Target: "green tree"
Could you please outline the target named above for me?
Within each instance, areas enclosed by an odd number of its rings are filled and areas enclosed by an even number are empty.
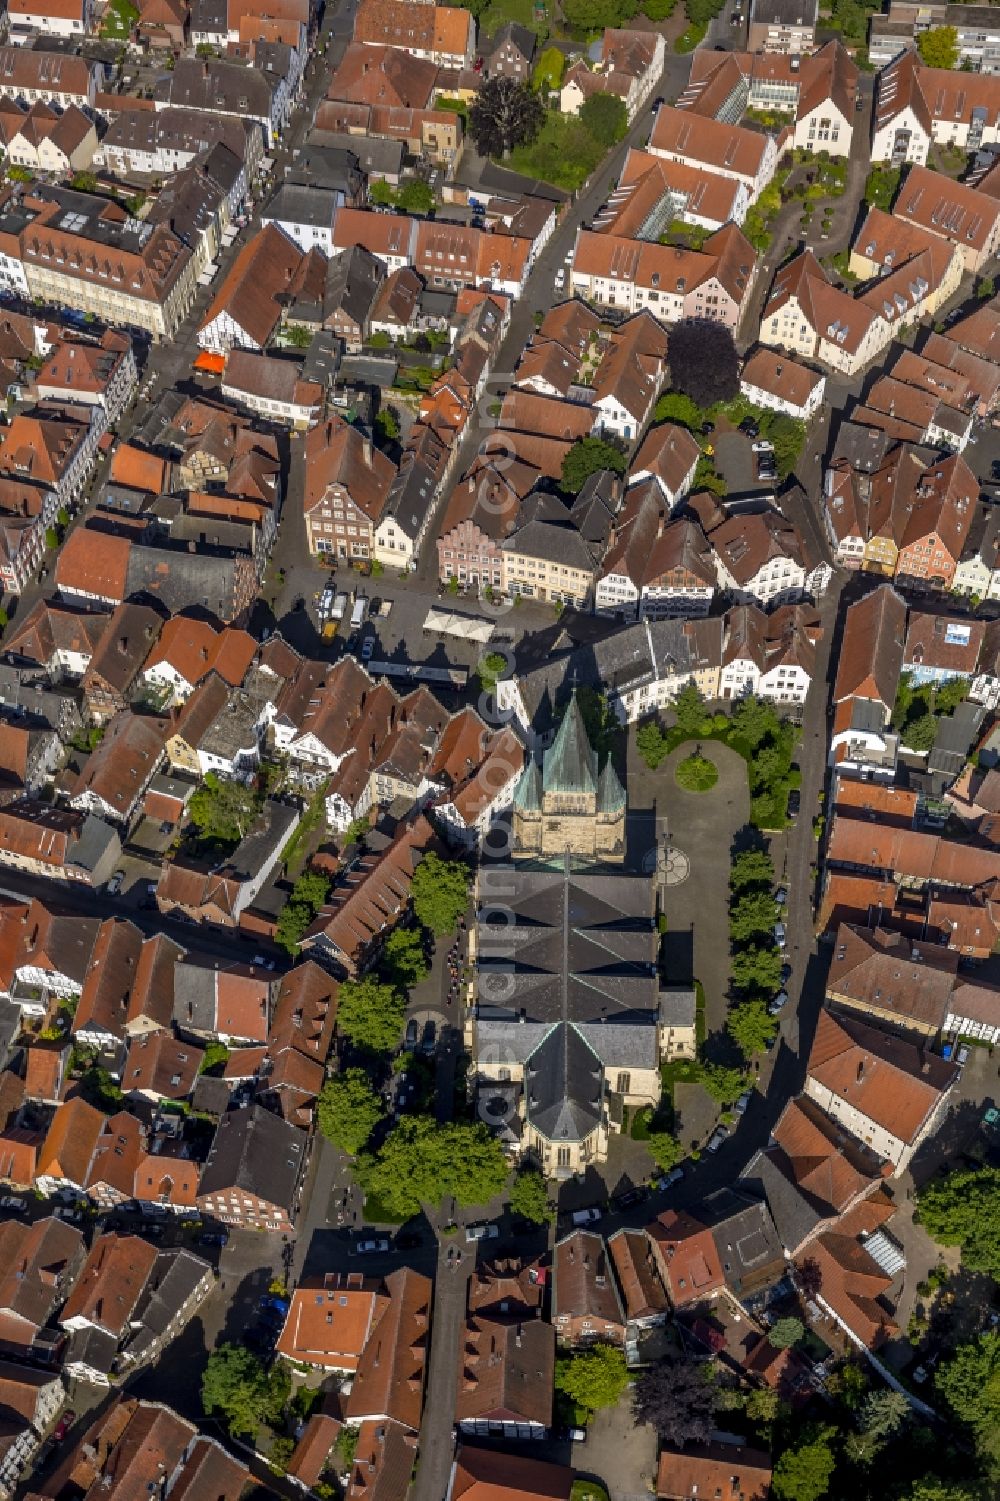
[[[784,414],[768,415],[766,426],[766,434],[774,449],[775,463],[780,480],[784,480],[794,471],[805,443],[806,427],[803,421]]]
[[[214,773],[207,773],[203,784],[191,797],[188,807],[191,820],[205,838],[235,845],[248,833],[260,810],[260,799],[254,790],[237,781],[220,778]]]
[[[545,109],[539,96],[526,84],[501,74],[490,79],[478,93],[469,110],[468,127],[480,155],[506,159],[514,148],[529,144],[538,137],[545,119]]]
[[[95,193],[98,187],[98,179],[94,173],[86,171],[80,171],[75,173],[71,180],[70,186],[75,190],[88,193]]]
[[[961,1246],[963,1266],[1000,1280],[1000,1169],[985,1166],[958,1170],[930,1179],[918,1194],[918,1219],[929,1235],[942,1246]]]
[[[657,720],[652,720],[640,726],[636,734],[636,747],[646,766],[653,770],[657,768],[667,753],[668,742]]]
[[[706,705],[702,695],[694,683],[687,683],[680,689],[674,701],[673,707],[678,731],[686,737],[696,737],[703,729],[706,717]]]
[[[607,93],[594,93],[585,99],[580,111],[580,119],[593,138],[607,150],[611,148],[624,138],[628,128],[628,118],[625,101],[616,95]]]
[[[978,1501],[976,1496],[968,1487],[934,1477],[916,1480],[901,1501]]]
[[[767,1049],[777,1032],[777,1020],[769,1014],[763,1001],[753,1000],[734,1007],[729,1013],[726,1024],[728,1032],[747,1060]]]
[[[952,1359],[941,1365],[935,1375],[935,1386],[939,1395],[950,1407],[957,1422],[971,1429],[980,1453],[994,1465],[1000,1456],[1000,1334],[990,1330],[970,1343],[958,1347]]]
[[[969,679],[965,677],[957,677],[948,680],[935,689],[933,702],[935,714],[942,715],[952,714],[957,707],[968,697],[971,685]]]
[[[637,0],[564,0],[560,8],[567,23],[574,31],[590,33],[601,31],[607,27],[616,27],[633,18],[638,10]]]
[[[369,182],[368,193],[370,203],[383,207],[389,207],[394,206],[396,198],[395,190],[383,179],[376,179]]]
[[[740,895],[732,906],[729,919],[730,935],[734,941],[740,943],[771,933],[777,919],[778,907],[773,897],[768,890],[753,890]]]
[[[561,487],[566,494],[577,495],[590,475],[601,470],[609,470],[618,475],[624,475],[626,467],[626,459],[620,448],[601,438],[590,436],[577,440],[565,455],[562,464],[562,476]]]
[[[682,426],[691,431],[699,431],[705,420],[705,415],[700,407],[688,396],[680,392],[672,391],[662,396],[657,403],[654,413],[654,419],[657,423],[672,422]]]
[[[750,993],[774,994],[779,988],[782,963],[780,951],[775,947],[749,946],[736,953],[732,960],[732,981],[739,990]]]
[[[534,1224],[544,1224],[554,1219],[555,1213],[549,1201],[548,1187],[544,1175],[538,1168],[526,1166],[518,1169],[511,1181],[508,1197],[509,1207],[514,1214]]]
[[[493,693],[499,680],[507,669],[507,660],[502,653],[493,652],[485,655],[477,665],[476,672],[482,692]]]
[[[324,1083],[317,1102],[317,1120],[321,1131],[336,1146],[354,1157],[366,1144],[385,1112],[381,1096],[373,1089],[366,1073],[358,1068],[350,1068],[343,1073],[328,1080]]]
[[[927,752],[933,747],[937,733],[937,719],[934,714],[927,712],[910,720],[903,726],[901,737],[904,745],[915,752]]]
[[[210,1353],[202,1378],[201,1395],[203,1409],[207,1416],[219,1416],[230,1433],[236,1436],[255,1436],[262,1422],[274,1414],[274,1399],[268,1374],[259,1359],[243,1345],[224,1343]]]
[[[833,0],[833,18],[846,39],[861,42],[865,39],[869,11],[857,0]]]
[[[846,1446],[849,1456],[854,1462],[869,1465],[886,1446],[911,1421],[912,1413],[908,1399],[904,1394],[887,1389],[873,1391],[864,1398],[855,1414],[859,1430],[848,1435]]]
[[[753,1422],[768,1426],[772,1425],[778,1417],[781,1405],[781,1400],[777,1391],[765,1387],[752,1390],[747,1394],[745,1406],[746,1415]]]
[[[537,89],[557,90],[561,83],[565,66],[565,56],[558,47],[550,46],[543,51],[536,62],[532,76],[533,86]]]
[[[387,981],[395,988],[404,992],[411,989],[427,976],[429,966],[425,952],[423,931],[418,928],[398,926],[389,934],[383,949],[382,965]]]
[[[730,875],[730,886],[734,892],[742,892],[759,888],[771,889],[774,879],[774,865],[769,853],[762,849],[748,849],[737,854],[733,860]]]
[[[411,889],[411,896],[413,911],[419,922],[435,936],[442,936],[453,931],[459,918],[467,908],[471,872],[467,864],[460,861],[446,861],[431,850],[423,856],[415,871]]]
[[[434,193],[427,183],[418,178],[412,178],[405,181],[396,195],[397,206],[405,213],[414,214],[429,214],[434,207],[436,202]]]
[[[285,332],[285,337],[291,346],[298,349],[305,349],[310,347],[313,339],[313,332],[302,324],[293,324],[286,325]]]
[[[783,1452],[775,1465],[772,1480],[772,1490],[779,1501],[818,1501],[826,1495],[835,1467],[835,1461],[831,1446],[832,1429],[820,1429],[808,1434],[804,1442]]]
[[[629,1380],[624,1350],[605,1344],[596,1344],[589,1349],[557,1358],[555,1372],[555,1389],[563,1393],[573,1402],[590,1413],[602,1408],[615,1406],[627,1388]]]
[[[577,690],[576,699],[588,738],[598,757],[601,766],[610,754],[619,729],[619,723],[606,695],[586,684]],[[560,711],[560,719],[568,704],[568,699]]]
[[[743,1089],[746,1077],[743,1069],[716,1063],[706,1063],[700,1066],[699,1080],[706,1092],[717,1104],[729,1105],[738,1098]]]
[[[356,1045],[378,1053],[393,1052],[399,1041],[405,1013],[405,1000],[394,987],[380,982],[371,975],[360,979],[344,981],[339,991],[337,1018],[338,1031]]]
[[[774,1349],[781,1350],[788,1349],[797,1344],[804,1336],[804,1326],[801,1320],[793,1316],[777,1319],[767,1335],[770,1344]]]
[[[959,53],[957,29],[952,26],[942,26],[929,29],[917,35],[916,44],[922,61],[927,67],[950,70],[956,68]]]
[[[330,882],[326,876],[314,871],[306,871],[296,881],[286,903],[279,916],[275,936],[278,943],[294,956],[298,952],[300,941],[324,903],[329,892]]]
[[[54,551],[59,545],[59,535],[57,529],[50,526],[45,529],[45,545],[48,551]]]
[[[372,1193],[395,1213],[407,1216],[417,1213],[423,1203],[437,1207],[445,1197],[454,1197],[460,1206],[483,1205],[504,1191],[509,1169],[500,1143],[482,1123],[449,1122],[442,1124],[425,1115],[403,1117],[375,1156],[359,1160],[357,1175],[365,1190]]]
[[[400,426],[397,414],[391,407],[383,407],[375,417],[374,425],[377,440],[384,445],[399,438],[400,434]]]
[[[654,1126],[648,1131],[646,1145],[658,1169],[662,1172],[668,1172],[686,1157],[685,1150],[678,1138],[668,1131]]]
[[[747,695],[739,700],[734,707],[732,714],[732,724],[734,733],[747,743],[751,750],[755,750],[766,741],[776,739],[780,733],[781,723],[772,705],[752,695]]]

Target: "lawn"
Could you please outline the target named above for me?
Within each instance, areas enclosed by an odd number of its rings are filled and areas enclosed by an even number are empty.
[[[597,167],[605,154],[605,148],[596,141],[578,119],[550,111],[537,139],[531,145],[516,148],[504,165],[517,172],[544,180],[568,191],[576,191]]]
[[[511,22],[520,24],[535,32],[541,43],[548,34],[549,28],[547,23],[548,5],[543,7],[546,17],[545,21],[535,17],[534,0],[492,0],[479,17],[479,36],[493,36],[504,23]]]
[[[126,40],[139,16],[139,9],[128,0],[110,0],[101,24],[100,33],[102,37],[118,40]]]
[[[683,33],[678,38],[674,45],[675,52],[679,54],[689,53],[696,49],[706,34],[707,26],[701,23],[690,23]]]

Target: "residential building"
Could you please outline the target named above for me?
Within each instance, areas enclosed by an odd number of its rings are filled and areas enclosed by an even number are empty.
[[[0,1264],[4,1268],[0,1283],[0,1352],[3,1356],[42,1363],[46,1358],[46,1341],[42,1333],[77,1280],[87,1257],[86,1242],[77,1228],[53,1216],[47,1216],[29,1223],[6,1219],[0,1227]],[[4,1137],[0,1136],[0,1155],[5,1179],[9,1181],[7,1147]]]
[[[629,314],[647,310],[665,325],[689,317],[706,317],[736,330],[752,287],[757,256],[737,227],[731,223],[708,238],[701,251],[685,250],[593,230],[579,231],[569,278],[570,291],[590,302]]]
[[[456,1424],[463,1435],[499,1436],[516,1439],[539,1439],[545,1436],[552,1423],[552,1397],[555,1356],[555,1337],[552,1326],[538,1319],[522,1323],[470,1313],[458,1354]]]
[[[511,77],[526,82],[530,77],[537,41],[535,33],[527,27],[514,22],[504,22],[484,49],[484,73],[486,77],[501,76]]]
[[[130,339],[107,329],[98,343],[91,344],[65,338],[54,345],[35,377],[34,385],[40,402],[102,407],[107,425],[116,422],[137,388],[138,372]]]
[[[254,50],[253,65],[217,58],[181,57],[156,90],[156,104],[159,109],[171,107],[212,113],[257,122],[263,132],[266,147],[270,148],[288,120],[294,86],[289,75],[295,65],[293,49],[279,44],[258,43]]]
[[[759,348],[744,363],[740,381],[742,395],[757,406],[784,414],[807,422],[822,405],[825,391],[825,377],[790,358],[767,348]]]
[[[79,880],[97,889],[109,880],[121,856],[121,837],[114,827],[97,816],[59,807],[29,796],[0,806],[0,863],[30,873],[68,881]]]
[[[656,619],[707,615],[718,586],[714,555],[698,525],[687,518],[668,519],[663,506],[661,489],[650,480],[629,488],[596,583],[594,601],[595,613],[613,614],[620,619]]]
[[[917,5],[910,0],[890,0],[888,12],[872,14],[869,23],[869,59],[879,70],[896,60],[927,28],[947,26],[955,28],[959,65],[967,71],[995,74],[1000,71],[1000,26],[994,8],[987,4],[948,4],[941,0],[928,0]]]
[[[687,1501],[696,1496],[728,1495],[741,1497],[741,1501],[766,1501],[770,1493],[772,1467],[769,1453],[748,1447],[741,1441],[735,1443],[715,1443],[708,1445],[689,1445],[680,1450],[667,1447],[660,1451],[655,1491],[661,1501]],[[769,8],[768,14],[792,14],[786,3],[784,7]],[[754,13],[762,9],[759,0],[755,0]],[[799,12],[803,9],[802,0],[796,0]]]
[[[805,1093],[846,1130],[892,1165],[894,1175],[903,1173],[922,1141],[935,1129],[946,1108],[948,1097],[959,1073],[956,1066],[908,1040],[886,1034],[860,1022],[823,1011],[819,1019],[807,1067]]]
[[[302,260],[302,251],[273,224],[267,224],[243,246],[204,317],[197,335],[200,348],[224,354],[233,348],[261,351],[269,341],[281,320],[282,308],[279,298],[287,289]]]
[[[213,674],[234,689],[240,688],[247,676],[257,650],[257,644],[246,632],[230,628],[218,631],[207,622],[194,616],[174,615],[163,624],[144,659],[140,680],[145,691],[162,698],[164,708],[173,707],[188,700],[200,684]]]
[[[856,298],[832,286],[814,254],[807,249],[778,269],[762,314],[759,336],[760,343],[808,359],[815,359],[849,376],[858,373],[890,343],[894,329],[881,310],[869,304],[870,298]],[[890,304],[890,315],[897,318],[912,317],[911,301],[904,296],[902,309]]]
[[[17,166],[52,177],[64,178],[90,167],[99,145],[94,124],[83,111],[73,103],[59,114],[44,103],[35,102],[22,117],[5,118],[2,126],[10,161]]]
[[[606,28],[602,39],[600,53],[592,69],[582,60],[571,67],[563,80],[560,95],[560,108],[563,113],[578,115],[586,99],[600,93],[608,93],[623,100],[629,123],[633,122],[659,83],[664,68],[664,40],[654,31]]]
[[[156,888],[156,904],[163,913],[175,912],[197,922],[207,922],[227,927],[243,926],[247,920],[244,916],[253,906],[257,897],[274,875],[280,864],[282,851],[298,825],[301,816],[297,807],[268,799],[252,824],[231,855],[216,864],[193,863],[177,857],[162,873]]]
[[[9,425],[0,465],[9,477],[44,487],[41,515],[47,520],[54,520],[59,510],[75,505],[97,460],[99,439],[107,423],[103,409],[97,406],[89,410],[84,404],[74,409],[55,405],[41,405],[16,414]]]
[[[700,1220],[684,1211],[679,1212],[671,1209],[664,1212],[647,1228],[656,1256],[661,1278],[675,1309],[709,1300],[717,1295],[725,1286],[723,1268],[711,1230]]]
[[[375,530],[381,521],[396,474],[392,461],[355,428],[335,415],[313,428],[306,438],[305,490],[303,500],[309,549],[313,554],[343,559],[370,558],[375,546]]]
[[[662,105],[657,112],[648,146],[650,154],[742,182],[747,188],[752,203],[772,179],[777,165],[778,154],[776,140],[772,136],[673,106]]]
[[[59,1375],[51,1371],[33,1370],[12,1361],[0,1360],[0,1489],[6,1498],[14,1493],[21,1473],[40,1449],[43,1435],[56,1416],[64,1400],[65,1390]]]
[[[201,1178],[197,1206],[227,1224],[276,1231],[291,1231],[297,1207],[301,1178],[305,1164],[307,1136],[255,1104],[228,1111],[220,1120]]]
[[[553,1254],[552,1321],[558,1343],[572,1347],[585,1346],[595,1342],[625,1345],[625,1316],[607,1248],[600,1233],[578,1230],[557,1241]]]
[[[999,143],[998,126],[992,106],[993,83],[990,76],[923,67],[915,51],[908,49],[880,74],[877,81],[872,130],[871,160],[895,167],[911,164],[926,165],[930,143],[957,147],[965,153]]]
[[[70,788],[69,805],[81,812],[94,814],[128,830],[148,784],[163,762],[166,727],[163,721],[135,714],[126,709],[109,721],[100,744],[93,750]]]
[[[240,165],[239,178],[230,204],[233,218],[246,200],[248,188],[263,156],[262,134],[254,122],[194,109],[172,107],[156,110],[123,110],[111,121],[95,155],[95,164],[127,179],[139,173],[171,177],[198,161],[211,168],[213,151],[218,146],[224,146]]]
[[[22,44],[29,43],[32,37],[39,36],[80,39],[92,31],[94,20],[93,6],[86,0],[47,0],[44,6],[36,4],[34,0],[11,0],[8,11],[8,29],[11,41]]]
[[[0,48],[0,96],[31,105],[37,102],[64,108],[74,105],[83,110],[93,109],[98,87],[104,76],[104,66],[68,52],[50,51],[11,44]]]
[[[108,628],[90,659],[82,684],[88,720],[102,726],[126,709],[148,656],[154,648],[163,623],[162,616],[155,610],[143,604],[126,602],[113,611]]]
[[[496,1501],[498,1492],[502,1492],[513,1501],[569,1501],[574,1473],[569,1467],[469,1444],[460,1444],[453,1462],[445,1501]]]
[[[440,67],[461,69],[471,67],[475,51],[475,23],[471,14],[460,7],[440,6],[431,3],[422,5],[419,13],[399,0],[362,0],[354,17],[354,43],[401,48],[418,58],[436,64]]]
[[[954,244],[962,250],[965,273],[974,275],[996,256],[1000,243],[1000,201],[965,184],[953,181],[923,165],[912,165],[895,200],[893,214],[904,222],[917,226]]]
[[[785,51],[780,55],[770,49],[741,52],[701,49],[694,54],[688,83],[676,105],[692,113],[734,123],[745,108],[756,109],[771,117],[788,113],[793,134],[789,143],[798,149],[845,158],[851,155],[859,73],[857,66],[841,42],[833,40],[814,52]]]

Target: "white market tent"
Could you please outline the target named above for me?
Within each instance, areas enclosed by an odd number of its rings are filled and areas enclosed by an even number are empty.
[[[495,622],[463,614],[432,608],[428,613],[423,625],[423,631],[451,635],[463,639],[480,643],[486,643],[491,639],[496,628]]]

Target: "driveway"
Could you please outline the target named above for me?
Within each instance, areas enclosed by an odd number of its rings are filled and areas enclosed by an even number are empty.
[[[588,1426],[586,1444],[573,1444],[571,1465],[581,1476],[600,1477],[607,1487],[611,1501],[645,1501],[655,1490],[658,1445],[655,1431],[649,1426],[635,1424],[632,1411],[631,1391],[627,1390],[615,1408],[599,1409]]]

